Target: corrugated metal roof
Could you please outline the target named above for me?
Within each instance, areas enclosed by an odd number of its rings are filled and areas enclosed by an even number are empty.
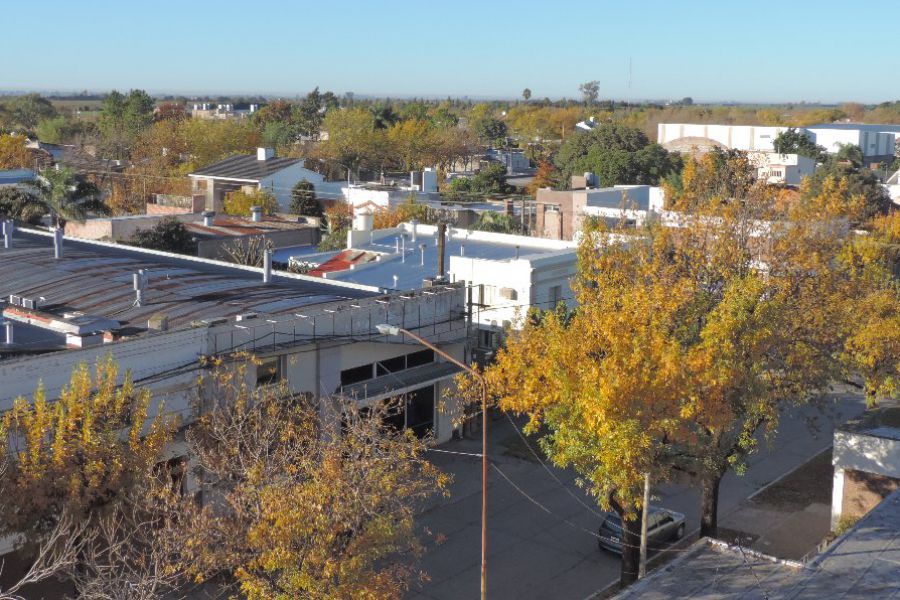
[[[64,254],[61,260],[53,259],[52,238],[17,231],[12,250],[0,249],[0,299],[15,294],[30,298],[45,297],[41,307],[49,311],[66,309],[114,319],[131,326],[143,326],[151,315],[162,312],[169,316],[170,327],[177,327],[199,319],[226,317],[248,312],[271,313],[290,312],[309,305],[372,296],[375,292],[335,286],[325,280],[319,281],[278,278],[271,284],[263,285],[260,274],[219,263],[158,255],[127,247],[109,247],[68,239],[64,243]],[[141,308],[134,306],[135,295],[132,277],[140,268],[148,271],[149,281]]]
[[[258,180],[266,177],[276,172],[300,162],[299,158],[272,157],[266,160],[258,160],[256,155],[236,155],[201,169],[191,174],[195,176],[216,177],[233,179]]]

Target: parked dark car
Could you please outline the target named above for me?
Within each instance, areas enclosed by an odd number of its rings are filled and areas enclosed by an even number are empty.
[[[681,539],[685,533],[685,516],[680,513],[666,509],[658,508],[652,508],[648,518],[648,550],[656,550],[660,549],[670,542]],[[620,517],[614,513],[610,513],[604,520],[600,526],[598,544],[601,549],[620,554],[622,550],[622,529]]]

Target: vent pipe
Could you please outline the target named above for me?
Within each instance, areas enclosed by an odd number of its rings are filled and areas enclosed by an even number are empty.
[[[420,245],[421,259],[421,266],[425,266],[425,251],[426,247],[425,243]]]
[[[395,253],[399,253],[400,251],[400,240],[399,236],[397,237],[395,237]]]
[[[54,257],[57,261],[62,258],[63,250],[63,230],[61,227],[57,227],[54,231]]]
[[[14,221],[10,219],[4,219],[2,222],[3,235],[4,239],[4,248],[8,249],[12,248],[12,240],[14,228]]]
[[[405,263],[405,235],[401,235],[401,262]]]
[[[14,343],[14,322],[11,320],[4,320],[5,338],[6,344],[10,344]]]
[[[251,218],[253,222],[260,222],[262,219],[262,206],[252,206],[250,210],[251,210]]]
[[[214,219],[216,214],[215,211],[205,211],[202,213],[203,217],[203,225],[207,227],[212,227],[214,223]]]
[[[438,261],[437,278],[442,280],[444,278],[445,268],[445,264],[446,230],[446,223],[440,222],[437,227],[438,243]]]
[[[144,297],[144,277],[143,273],[139,272],[133,274],[133,288],[135,292],[135,300],[132,306],[140,307],[143,305]]]
[[[520,251],[520,247],[521,246],[517,245],[515,247],[516,252],[515,253],[515,259],[517,260],[519,259]]]
[[[464,243],[461,243],[460,248],[460,256],[463,257],[465,256],[465,247]]]
[[[412,236],[411,241],[416,243],[417,239],[417,226],[418,222],[416,219],[412,219],[410,223],[411,225],[411,232]]]
[[[399,278],[398,275],[393,275],[393,283],[394,289],[397,289],[398,287]]]
[[[263,283],[266,284],[270,283],[272,279],[272,250],[267,248],[264,252],[263,263]]]

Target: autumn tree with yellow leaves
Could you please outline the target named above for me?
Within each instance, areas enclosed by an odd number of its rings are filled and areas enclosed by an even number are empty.
[[[424,458],[425,441],[416,439],[411,431],[397,431],[383,424],[386,407],[359,410],[355,402],[337,399],[315,403],[308,397],[294,397],[284,385],[248,387],[246,368],[218,366],[205,385],[201,402],[203,417],[188,432],[189,447],[197,463],[204,506],[195,508],[184,520],[183,565],[196,580],[205,581],[221,574],[232,579],[242,596],[252,600],[278,598],[338,599],[343,598],[399,599],[418,575],[413,563],[423,549],[412,518],[417,502],[444,489],[448,479]]]
[[[165,563],[163,551],[154,555],[154,565],[139,562],[150,557],[147,543],[162,522],[145,504],[151,497],[159,501],[171,496],[168,486],[157,486],[164,449],[172,437],[174,423],[159,412],[152,414],[150,393],[135,387],[126,373],[123,377],[112,358],[99,360],[93,373],[85,363],[78,366],[56,400],[49,401],[40,385],[31,400],[20,397],[2,418],[2,440],[6,455],[0,483],[0,534],[20,538],[20,551],[35,558],[43,578],[55,575],[73,579],[80,593],[89,588],[114,590],[106,576],[115,572],[120,593],[142,583],[156,590],[163,582],[146,571]],[[48,554],[57,558],[47,562]],[[34,575],[34,567],[25,578]]]

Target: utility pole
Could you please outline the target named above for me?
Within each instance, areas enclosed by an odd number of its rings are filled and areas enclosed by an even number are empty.
[[[640,557],[638,578],[644,578],[646,575],[647,550],[648,542],[647,536],[648,528],[648,521],[650,509],[650,472],[645,473],[643,501],[640,547]]]

